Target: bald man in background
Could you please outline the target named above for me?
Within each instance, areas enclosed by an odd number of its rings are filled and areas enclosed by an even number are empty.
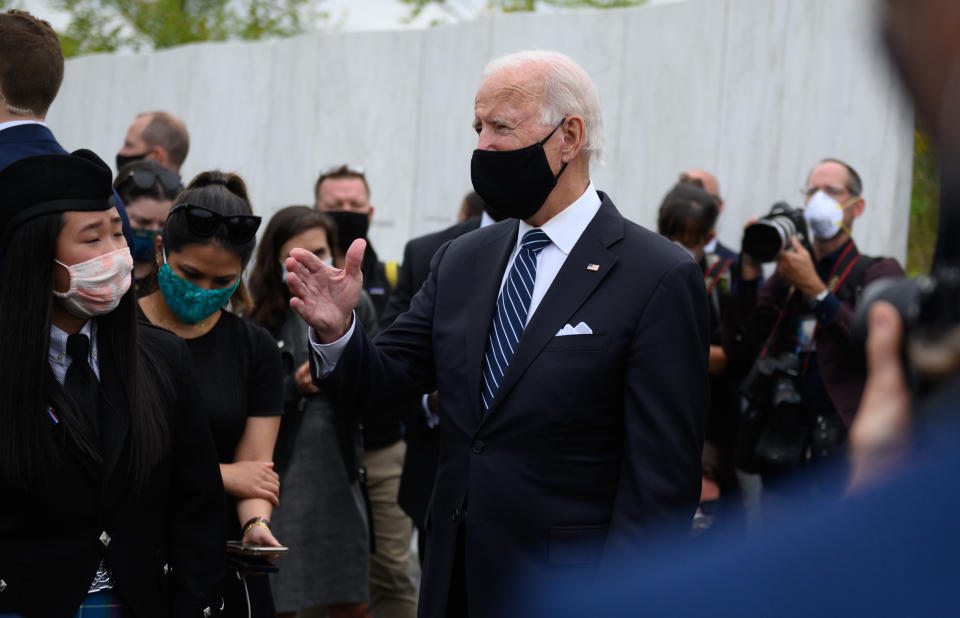
[[[162,111],[139,113],[131,123],[125,135],[124,142],[116,157],[117,171],[127,163],[139,160],[154,160],[170,170],[179,173],[189,150],[189,136],[184,122],[172,114]]]
[[[718,216],[723,213],[724,203],[719,191],[719,184],[715,176],[705,170],[695,169],[691,169],[680,175],[680,182],[690,182],[700,186],[710,194],[716,201],[718,212]],[[728,259],[739,260],[739,253],[727,247],[720,242],[716,235],[704,248],[704,252],[713,253],[724,259]]]

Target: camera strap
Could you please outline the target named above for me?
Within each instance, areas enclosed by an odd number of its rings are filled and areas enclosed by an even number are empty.
[[[704,273],[704,279],[707,289],[706,293],[709,297],[717,284],[733,263],[733,259],[728,258],[726,259],[719,259],[713,262]]]
[[[827,282],[827,286],[831,293],[836,295],[844,283],[859,260],[860,256],[852,239],[850,239],[842,252],[838,257],[832,268]]]

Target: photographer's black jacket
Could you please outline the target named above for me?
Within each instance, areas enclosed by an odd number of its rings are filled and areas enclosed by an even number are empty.
[[[853,276],[814,310],[819,318],[814,337],[818,369],[825,389],[837,412],[848,427],[852,422],[862,394],[865,378],[862,362],[858,362],[850,345],[850,332],[855,302],[859,295],[859,290],[879,279],[904,276],[904,271],[896,260],[889,258],[869,258],[861,256],[872,261],[859,282]],[[776,272],[759,290],[756,282],[744,281],[740,283],[736,310],[730,312],[725,326],[723,344],[731,366],[744,375],[759,354],[764,343],[772,331],[793,287]],[[808,302],[797,292],[793,302],[798,304]],[[791,325],[782,325],[778,332],[790,334]],[[821,260],[836,259],[836,253]],[[785,338],[777,337],[781,345]]]

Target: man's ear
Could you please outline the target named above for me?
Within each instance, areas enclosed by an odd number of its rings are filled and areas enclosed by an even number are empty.
[[[577,115],[573,115],[567,117],[560,129],[563,140],[563,144],[561,147],[561,161],[565,163],[572,162],[582,151],[585,139],[585,124],[583,118]]]
[[[369,205],[368,220],[368,225],[372,225],[373,218],[375,209],[373,205]]]
[[[146,159],[155,161],[164,167],[169,169],[169,158],[165,149],[158,145],[154,145],[148,152],[145,157]]]
[[[865,199],[859,196],[852,206],[854,218],[857,218],[861,216],[865,210]]]

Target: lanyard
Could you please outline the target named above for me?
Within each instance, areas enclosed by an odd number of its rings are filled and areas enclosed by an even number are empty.
[[[852,239],[850,239],[832,267],[828,280],[828,288],[832,294],[836,294],[846,280],[853,268],[859,260],[860,256]],[[779,314],[774,326],[761,351],[760,358],[765,358],[792,301],[797,292],[795,288],[791,288],[790,296]],[[813,334],[812,342],[819,330],[819,322]],[[837,276],[838,271],[842,274]]]
[[[707,295],[709,296],[726,271],[729,269],[733,262],[732,258],[727,260],[717,259],[707,270],[704,274],[704,280],[707,287]],[[720,266],[718,272],[714,273],[718,265]]]

